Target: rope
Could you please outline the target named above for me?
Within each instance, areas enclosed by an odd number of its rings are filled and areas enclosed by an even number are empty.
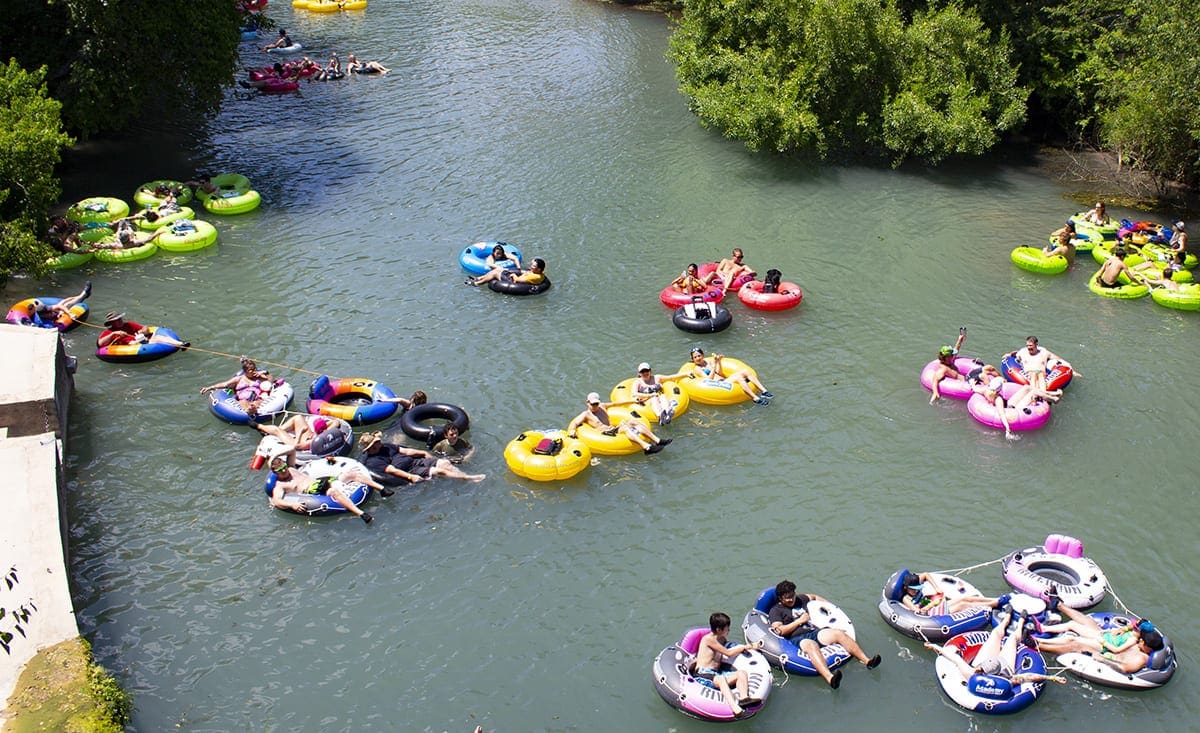
[[[321,376],[323,372],[310,370],[283,363],[260,359],[254,359],[256,364],[273,366],[284,369],[301,373],[317,376]],[[189,346],[190,351],[228,358],[240,361],[243,355],[238,355],[200,347],[193,345]],[[97,325],[83,321],[75,321],[80,325],[101,331],[108,330],[103,326]]]
[[[1128,616],[1136,616],[1120,598],[1110,583],[1106,586],[1109,593],[1112,595],[1114,603]]]
[[[938,571],[932,571],[933,573],[938,574],[961,575],[977,569],[1001,563],[1008,555],[993,560],[962,568]]]

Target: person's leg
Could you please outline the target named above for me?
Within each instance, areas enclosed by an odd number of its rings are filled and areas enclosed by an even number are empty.
[[[997,409],[998,414],[1005,431],[1005,438],[1013,438],[1012,433],[1007,414],[1007,403],[1001,395],[997,393],[992,403]]]
[[[332,486],[327,490],[327,495],[334,499],[340,505],[356,516],[360,517],[363,521],[369,524],[374,519],[369,513],[365,512],[355,505],[344,491],[341,486]]]
[[[630,428],[639,434],[644,438],[656,444],[662,442],[659,437],[650,430],[649,427],[639,421],[633,420],[629,420],[622,424],[632,427]]]
[[[940,646],[931,642],[926,642],[924,646],[955,664],[964,679],[969,679],[975,672],[974,668],[964,660],[956,648],[948,645],[944,646]]]
[[[1003,640],[1012,616],[1012,612],[1006,612],[1000,619],[996,626],[990,631],[988,637],[975,656],[975,665],[977,666],[986,659],[998,659],[1001,651]]]
[[[821,645],[840,644],[856,659],[872,668],[878,665],[880,661],[880,656],[869,657],[853,637],[839,629],[826,628],[820,631],[817,638]]]
[[[835,689],[840,685],[841,671],[831,672],[821,651],[820,645],[814,639],[802,639],[798,645],[801,651],[809,660],[818,673],[829,685]]]
[[[724,674],[718,672],[713,678],[713,682],[721,693],[727,704],[735,715],[740,715],[743,711],[734,696],[726,679]]]
[[[631,441],[637,444],[644,450],[648,449],[653,444],[643,434],[637,421],[626,420],[619,423],[618,428]]]
[[[438,459],[435,465],[429,469],[430,477],[438,475],[475,482],[480,482],[486,478],[486,474],[467,474],[447,459]]]

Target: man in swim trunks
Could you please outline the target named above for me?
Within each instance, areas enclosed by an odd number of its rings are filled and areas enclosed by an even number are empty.
[[[1124,262],[1127,253],[1123,246],[1117,246],[1113,251],[1111,256],[1106,260],[1097,276],[1097,283],[1103,288],[1118,288],[1123,286],[1118,277],[1122,272],[1132,281],[1136,281],[1134,274]]]
[[[1068,219],[1065,226],[1050,234],[1055,240],[1055,244],[1043,248],[1043,253],[1048,257],[1059,255],[1066,259],[1069,266],[1073,265],[1076,249],[1074,242],[1076,235],[1075,224]]]
[[[953,662],[959,670],[964,680],[968,680],[975,675],[989,675],[1005,678],[1015,685],[1031,682],[1048,681],[1065,684],[1065,678],[1034,673],[1015,673],[1018,644],[1024,623],[1024,616],[1019,617],[1017,627],[1011,633],[1007,632],[1013,615],[1010,610],[1002,616],[974,657],[974,664],[969,663],[963,659],[957,648],[949,644],[941,646],[927,641],[924,646]]]
[[[586,398],[586,409],[574,418],[568,426],[568,437],[576,438],[578,429],[585,423],[604,434],[612,436],[622,431],[629,440],[639,445],[645,454],[653,454],[661,451],[664,447],[672,442],[671,438],[662,439],[657,436],[643,423],[634,419],[621,420],[616,426],[612,425],[606,409],[618,405],[634,404],[638,400],[632,400],[616,403],[603,403],[597,392],[590,392]]]
[[[775,586],[776,602],[769,612],[770,631],[795,643],[811,662],[818,673],[832,689],[838,689],[842,678],[841,670],[831,672],[821,651],[821,647],[833,644],[840,644],[853,656],[869,669],[875,668],[881,661],[880,655],[868,657],[856,640],[843,630],[832,628],[817,628],[811,624],[811,618],[805,607],[811,601],[825,601],[823,597],[813,594],[797,594],[795,584],[789,580],[782,580]]]
[[[933,404],[939,400],[941,396],[938,384],[944,379],[948,379],[960,381],[964,379],[964,375],[960,374],[955,367],[954,359],[957,355],[966,337],[966,328],[961,326],[958,338],[953,346],[944,345],[940,348],[937,358],[939,364],[932,375],[931,381],[932,385],[931,389],[932,395],[929,402]]]
[[[300,469],[290,467],[284,455],[277,455],[271,459],[269,466],[276,479],[269,502],[274,507],[307,515],[302,502],[285,500],[285,493],[300,494],[306,493],[326,495],[368,524],[373,521],[373,516],[357,507],[351,500],[343,485],[348,482],[358,482],[382,490],[383,486],[358,469],[350,469],[331,479],[314,479]]]
[[[724,661],[726,656],[734,657],[747,651],[757,649],[754,645],[745,644],[727,647],[731,618],[726,614],[719,611],[710,615],[710,631],[701,638],[695,660],[696,677],[707,682],[711,686],[719,690],[735,716],[743,715],[743,706],[751,706],[760,704],[761,700],[750,698],[748,691],[748,678],[745,671],[730,668]],[[730,688],[731,681],[738,692],[736,699]]]
[[[742,249],[733,247],[730,257],[721,259],[715,270],[715,274],[722,279],[724,289],[728,290],[736,279],[745,275],[753,278],[756,273],[752,268],[743,263],[744,257]]]

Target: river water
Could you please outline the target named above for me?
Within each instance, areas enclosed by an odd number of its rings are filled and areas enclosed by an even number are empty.
[[[143,146],[87,147],[67,170],[68,199],[103,194],[129,197],[139,182],[201,170],[246,172],[266,201],[256,213],[218,220],[221,242],[209,251],[60,273],[52,284],[13,281],[8,299],[95,282],[94,309],[170,325],[197,348],[152,364],[116,366],[94,360],[89,328],[67,336],[80,361],[68,449],[71,564],[81,627],[101,661],[135,694],[134,730],[234,731],[559,731],[708,729],[665,706],[650,686],[650,660],[716,609],[740,620],[759,592],[784,576],[837,601],[856,621],[860,641],[885,659],[875,672],[852,665],[837,693],[808,678],[782,679],[764,711],[741,729],[958,730],[1185,730],[1200,712],[1192,663],[1200,632],[1178,599],[1198,584],[1193,454],[1197,397],[1189,378],[1200,355],[1196,315],[1088,293],[1089,258],[1061,278],[1034,277],[1008,263],[1012,246],[1041,240],[1079,206],[1024,161],[992,160],[930,170],[808,167],[757,154],[698,126],[663,59],[670,27],[663,17],[577,0],[447,0],[439,3],[373,2],[365,13],[312,17],[272,3],[271,12],[320,59],[331,49],[385,62],[392,74],[302,86],[300,94],[270,97],[238,89],[202,131],[150,131]],[[1126,605],[1157,622],[1179,645],[1182,670],[1165,690],[1134,695],[1071,682],[1012,719],[965,715],[941,696],[928,652],[886,627],[875,610],[881,584],[898,567],[949,569],[986,562],[1043,539],[1049,531],[1080,536]],[[442,479],[371,503],[376,521],[308,520],[269,509],[250,461],[255,436],[213,419],[197,389],[236,371],[236,361],[209,352],[243,354],[309,371],[282,370],[303,394],[314,372],[378,378],[403,394],[418,388],[469,410],[482,485]],[[694,408],[662,432],[676,439],[661,455],[603,459],[569,482],[538,484],[515,477],[503,463],[503,446],[526,428],[563,427],[593,389],[604,394],[644,359],[664,374],[677,369],[694,342],[749,361],[776,395],[772,407]],[[960,402],[929,405],[916,375],[962,324],[970,329],[965,351],[994,361],[1034,333],[1081,372],[1046,428],[1011,442],[972,421]],[[717,259],[736,244],[760,271],[775,266],[805,289],[802,307],[784,314],[753,313],[733,301],[733,328],[703,339],[674,329],[656,294],[687,262]],[[455,255],[467,242],[502,238],[546,259],[554,288],[544,297],[517,299],[463,286]],[[990,595],[1004,590],[996,564],[967,576]],[[245,44],[247,64],[271,60]]]

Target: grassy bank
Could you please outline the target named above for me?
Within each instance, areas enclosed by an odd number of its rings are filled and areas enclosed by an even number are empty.
[[[90,645],[80,637],[42,650],[26,666],[8,703],[3,733],[27,733],[51,731],[70,733],[120,733],[129,719],[132,707],[130,697],[103,668],[92,661]]]

